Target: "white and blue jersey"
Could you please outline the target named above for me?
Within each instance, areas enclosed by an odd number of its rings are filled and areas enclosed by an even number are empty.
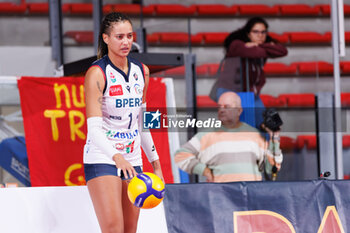
[[[92,66],[97,66],[102,70],[105,77],[105,87],[103,91],[102,107],[103,121],[103,130],[108,140],[127,161],[133,166],[142,166],[140,131],[138,121],[139,115],[141,111],[144,84],[144,73],[143,66],[140,62],[128,57],[128,74],[126,74],[114,65],[106,55],[93,63]],[[89,138],[89,133],[84,149],[84,163],[88,164],[95,163],[105,163],[115,165],[115,162],[101,151]]]

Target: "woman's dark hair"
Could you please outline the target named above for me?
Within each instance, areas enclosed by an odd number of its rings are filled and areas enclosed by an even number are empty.
[[[101,58],[108,53],[108,48],[106,44],[103,40],[102,34],[105,34],[110,35],[111,29],[114,23],[123,22],[128,21],[132,26],[132,23],[130,19],[125,15],[121,13],[117,12],[113,12],[111,13],[106,15],[102,21],[100,28],[98,43],[98,47],[97,56],[98,59]]]
[[[259,17],[253,17],[252,19],[251,17],[243,27],[233,32],[227,36],[224,42],[224,46],[227,51],[232,41],[237,40],[241,40],[245,42],[250,42],[250,40],[248,36],[249,33],[254,26],[255,24],[260,23],[264,24],[266,28],[267,31],[268,29],[268,24],[263,18]],[[268,34],[266,37],[266,42],[272,42],[270,41],[277,42],[274,38],[273,40]]]

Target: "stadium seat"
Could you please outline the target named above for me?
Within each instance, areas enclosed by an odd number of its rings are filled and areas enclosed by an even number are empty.
[[[71,4],[69,3],[66,3],[62,4],[62,13],[65,14],[70,14],[71,12]]]
[[[48,14],[49,10],[49,4],[46,2],[42,2],[44,3],[27,3],[28,9],[28,13],[31,14]]]
[[[155,14],[158,16],[173,16],[177,17],[190,16],[194,16],[196,12],[196,6],[193,5],[188,7],[183,5],[177,4],[159,4],[155,5]]]
[[[282,34],[281,35],[273,32],[269,32],[268,34],[274,39],[275,39],[279,42],[285,44],[287,44],[289,41],[289,35],[284,33]]]
[[[217,76],[218,70],[220,65],[218,64],[210,63],[212,64],[205,64],[208,66],[208,70],[209,74],[211,77],[215,77],[216,74]]]
[[[140,14],[141,8],[139,4],[105,4],[107,5],[103,5],[102,10],[104,14],[107,14],[116,11],[124,13],[128,15],[132,15],[132,16]],[[67,8],[65,13],[75,14],[80,15],[91,15],[93,11],[93,5],[90,3],[65,3],[67,4],[62,4]],[[154,5],[149,7],[145,7],[143,8],[143,12],[150,15],[153,14]]]
[[[74,39],[77,43],[88,44],[92,44],[93,42],[93,31],[68,31],[64,33],[64,36],[67,37]],[[136,32],[133,32],[133,41],[136,41]]]
[[[106,14],[112,12],[121,12],[130,16],[139,16],[141,12],[141,6],[138,4],[107,4],[103,6],[103,13]],[[155,7],[154,5],[147,5],[149,6],[144,6],[142,9],[142,13],[145,15],[149,16],[153,15]]]
[[[191,41],[192,45],[200,45],[202,44],[204,39],[203,36],[204,35],[199,34],[195,34],[193,35],[192,33],[191,37]]]
[[[152,5],[143,6],[142,11],[145,16],[151,16],[155,15],[155,5],[154,5],[150,4]]]
[[[330,5],[319,5],[321,10],[322,15],[327,16],[331,15],[330,14]],[[346,15],[350,15],[350,5],[348,5],[344,4],[343,9],[344,7],[344,16]]]
[[[343,148],[349,148],[350,146],[350,135],[343,135],[342,138],[342,144]]]
[[[68,37],[74,39],[75,39],[76,34],[80,32],[81,31],[68,31],[64,33],[64,37]]]
[[[170,16],[174,17],[181,16],[188,16],[192,17],[197,16],[221,16],[226,17],[238,15],[245,16],[251,15],[274,16],[319,16],[317,15],[329,16],[330,12],[330,8],[329,5],[324,4],[312,6],[304,4],[280,4],[272,6],[261,4],[249,4],[227,6],[223,4],[196,4],[189,6],[178,4],[151,4],[143,7],[143,14],[147,16]],[[123,12],[129,15],[139,15],[141,8],[139,4],[105,4],[103,7],[103,13],[106,14],[115,11]],[[91,3],[84,3],[64,3],[64,13],[79,14],[92,14],[93,7]],[[25,3],[23,4],[17,5],[12,2],[2,2],[0,5],[0,13],[25,13],[27,7]],[[33,9],[28,13],[41,14],[46,14],[46,2],[29,2],[27,6],[34,4]],[[344,5],[344,15],[350,15],[350,5]]]
[[[102,11],[104,15],[108,14],[112,12],[113,12],[114,8],[113,10],[113,4],[106,4],[102,6]]]
[[[350,93],[341,93],[341,103],[343,107],[350,107]]]
[[[92,44],[94,39],[93,38],[93,32],[91,31],[66,31],[68,32],[64,33],[64,36],[67,37],[74,39],[77,43],[86,44]]]
[[[252,15],[257,16],[255,15],[270,16],[275,16],[279,14],[279,6],[271,6],[259,4],[252,4],[250,5],[239,5],[239,11],[240,15]]]
[[[286,32],[281,35],[276,33],[270,32],[271,37],[276,38],[279,42],[287,44],[292,43],[298,44],[303,43],[308,43],[310,44],[330,42],[331,40],[331,34],[332,33],[328,32],[323,35],[313,32]],[[188,34],[185,32],[156,32],[147,35],[147,40],[150,45],[184,45],[188,43]],[[199,32],[199,33],[191,35],[191,41],[192,45],[197,46],[222,46],[224,41],[229,34],[228,32]],[[48,4],[39,5],[33,4],[33,12],[43,13],[48,12]],[[290,66],[286,66],[279,65],[283,74],[283,72],[294,73],[294,67]],[[109,4],[104,6],[104,12],[112,11],[113,7]],[[64,12],[69,13],[71,5],[64,4],[62,9],[65,9]],[[322,70],[326,67],[325,64],[321,64],[321,72],[332,72],[329,68]],[[345,32],[345,37],[348,43],[350,41],[350,32]],[[271,67],[267,66],[266,71],[270,72]],[[317,73],[316,71],[312,71],[311,74]],[[274,75],[273,74],[273,68],[270,74]]]
[[[341,64],[341,70],[343,74],[350,74],[350,62],[346,61],[342,61]]]
[[[285,136],[281,136],[280,139],[280,148],[283,150],[293,150],[295,147],[295,143],[296,145],[295,139],[290,137]]]
[[[275,108],[284,107],[314,107],[315,103],[315,95],[313,94],[281,94],[280,96],[276,97],[269,95],[265,94],[261,94],[260,97],[265,107]],[[350,93],[342,93],[341,95],[342,105],[345,106],[350,106]],[[212,105],[208,104],[210,97],[208,96],[201,96],[200,101],[202,101],[200,105],[200,106],[205,107],[212,107]],[[185,71],[184,72],[184,68],[178,69],[174,68],[174,74],[177,73],[177,75],[181,74],[183,75]],[[197,72],[202,72],[202,73],[206,72],[204,65],[203,67],[199,68],[203,70],[199,70],[197,67]]]
[[[317,139],[316,135],[298,135],[296,139],[296,147],[297,149],[301,149],[305,147],[305,145],[307,149],[316,149],[317,147]]]
[[[209,66],[208,68],[207,64],[202,64],[204,65],[197,66],[196,69],[196,75],[199,76],[208,76],[209,72]]]
[[[167,76],[175,76],[173,75],[177,76],[184,75],[185,73],[185,67],[183,66],[179,66],[179,67],[168,69],[164,71],[164,74]]]
[[[238,11],[238,7],[237,6],[233,6],[231,7],[221,4],[201,4],[199,5],[195,5],[196,7],[197,15],[200,16],[232,16],[236,15]]]
[[[327,74],[332,75],[333,65],[325,62],[315,62],[296,62],[288,65],[281,63],[266,63],[264,67],[265,74],[270,77],[289,76],[294,77],[298,75],[298,68],[300,65],[301,69],[300,75],[312,75],[316,74],[316,67],[319,66],[319,74]],[[208,75],[214,77],[217,73],[219,67],[219,63],[209,63],[205,64],[202,64],[202,66],[208,66]],[[350,73],[350,62],[342,62],[341,67],[343,74]],[[157,39],[156,34],[151,34],[150,37],[152,38],[152,43],[156,43]],[[319,64],[317,66],[317,63],[321,63]],[[148,39],[149,42],[151,39]]]
[[[75,37],[76,42],[79,43],[85,44],[88,43],[90,44],[93,43],[93,33],[90,31],[83,31],[81,32],[76,34]]]
[[[26,12],[27,8],[27,7],[24,1],[22,1],[22,3],[18,5],[13,3],[14,2],[0,2],[0,14],[22,14]]]
[[[297,71],[297,65],[295,64],[291,65],[287,65],[282,63],[266,63],[264,67],[265,74],[268,75],[296,75]]]
[[[320,6],[312,6],[304,4],[291,4],[287,5],[275,5],[280,7],[280,10],[281,16],[318,16],[320,13]]]
[[[315,95],[311,93],[296,94],[292,93],[294,94],[282,94],[277,97],[285,101],[286,101],[287,107],[310,107],[314,107],[315,105]]]
[[[203,64],[199,66],[196,67],[196,74],[199,76],[207,76],[211,78],[216,78],[216,76],[219,66],[219,64],[215,63],[209,63],[207,64]]]
[[[90,3],[70,3],[70,12],[71,14],[86,15],[91,15],[93,10],[93,5]]]
[[[182,32],[161,32],[163,33],[159,33],[159,42],[163,44],[173,44],[177,45],[184,44],[188,44],[189,40],[189,36],[188,33]],[[191,35],[191,43],[196,44],[198,45],[202,43],[203,38],[201,34],[197,35]]]
[[[269,34],[272,38],[277,39],[280,43],[289,44],[305,44],[312,45],[312,44],[316,45],[323,44],[331,42],[331,36],[330,32],[326,32],[325,34],[321,34],[316,32],[286,32],[282,34],[278,34],[273,32],[269,32]],[[222,46],[224,40],[229,34],[229,32],[200,32],[192,36],[192,43],[195,45],[221,46]],[[345,32],[345,36],[346,42],[350,43],[350,32]],[[182,39],[180,35],[179,41],[182,45],[184,37]],[[160,36],[160,34],[164,33],[165,34],[169,32],[159,32],[158,32]],[[176,45],[176,41],[172,41],[172,44]],[[183,32],[176,32],[180,34]],[[171,32],[171,34],[175,32]]]
[[[160,38],[160,43],[165,44],[187,44],[188,42],[188,34],[183,32],[165,32],[159,34]]]
[[[286,105],[286,99],[282,98],[278,98],[270,95],[265,94],[261,94],[260,97],[265,107],[285,107]]]
[[[345,41],[346,43],[350,43],[350,32],[348,31],[349,32],[345,32]]]
[[[322,34],[315,32],[284,32],[289,35],[290,42],[293,43],[311,43],[309,44],[318,43],[329,43],[331,42],[331,38],[327,35],[326,34]]]
[[[167,75],[172,76],[172,75],[176,76],[180,76],[185,74],[185,67],[183,66],[179,66],[181,67],[172,68],[164,71],[165,75]],[[204,65],[197,66],[196,69],[196,75],[201,76],[208,76],[210,71],[210,66],[207,65],[209,64],[202,64]]]
[[[151,45],[160,45],[164,44],[169,45],[181,45],[188,44],[188,34],[184,32],[155,32],[147,35],[147,42]],[[201,45],[203,41],[203,35],[201,34],[194,34],[196,35],[191,35],[191,41],[192,45]]]
[[[200,108],[217,108],[218,106],[216,102],[211,99],[210,98],[209,96],[205,95],[199,95],[201,96],[197,96],[196,101],[197,99],[197,107]]]
[[[345,42],[347,43],[350,43],[350,32],[349,31],[344,33],[345,35],[344,34],[345,38]],[[332,36],[331,32],[327,32],[325,33],[330,39],[330,41]]]
[[[158,33],[153,33],[151,34],[147,34],[147,43],[152,44],[150,45],[155,45],[159,43],[160,34]]]
[[[315,62],[311,61],[313,62],[295,62],[291,64],[295,65],[294,64],[298,66],[299,74],[304,75],[314,75],[318,74],[325,75],[329,75],[333,73],[333,65],[329,63],[323,61]]]
[[[141,10],[141,6],[138,4],[112,4],[111,7],[112,7],[112,11],[119,12],[121,12],[128,15],[134,15],[132,16],[139,15],[140,15]]]
[[[223,43],[226,38],[229,34],[228,32],[205,32],[201,33],[196,33],[198,34],[202,34],[203,36],[203,40],[205,45],[223,45]]]

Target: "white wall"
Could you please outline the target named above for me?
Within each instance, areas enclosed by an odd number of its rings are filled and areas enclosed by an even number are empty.
[[[76,186],[74,187],[56,187],[4,188],[0,189],[0,232],[9,233],[76,233],[80,232],[89,233],[99,233],[100,231],[98,224],[86,186]],[[141,210],[137,233],[167,233],[165,215],[162,203],[154,209],[146,210]]]
[[[51,47],[46,46],[0,46],[0,75],[3,76],[53,76],[56,65],[51,58]]]

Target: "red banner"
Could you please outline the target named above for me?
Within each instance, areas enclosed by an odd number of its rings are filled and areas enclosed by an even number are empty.
[[[84,78],[72,78],[68,77],[58,78],[45,78],[23,77],[18,81],[23,119],[31,182],[32,186],[54,186],[77,185],[84,185],[85,183],[82,160],[83,154],[83,148],[86,138],[86,123],[85,108],[84,89],[83,84]],[[167,132],[153,134],[156,147],[159,153],[163,169],[164,176],[166,183],[172,183],[173,181],[169,151]],[[151,79],[147,97],[152,102],[151,106],[166,107],[166,88],[164,83],[159,79]],[[145,167],[145,171],[151,171],[150,166],[148,162],[144,162]]]

